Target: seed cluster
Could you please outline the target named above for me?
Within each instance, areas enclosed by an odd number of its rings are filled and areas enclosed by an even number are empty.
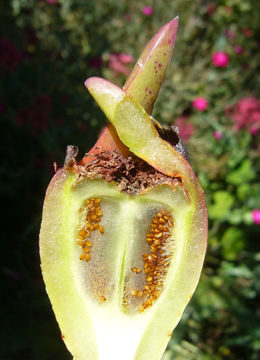
[[[167,244],[167,240],[171,237],[171,229],[173,228],[174,224],[173,218],[167,210],[162,210],[156,214],[153,219],[150,228],[150,232],[146,236],[146,240],[150,246],[150,254],[143,254],[144,272],[146,274],[146,278],[144,288],[140,290],[135,289],[130,292],[131,296],[136,296],[144,299],[139,309],[140,313],[151,306],[155,300],[159,297],[162,286],[163,280],[166,274],[169,263],[170,255],[166,248]]]
[[[130,269],[132,270],[130,271],[137,273],[138,274],[142,272],[142,269],[134,267]]]
[[[77,240],[78,245],[80,245],[83,251],[79,258],[88,262],[91,258],[91,251],[92,243],[90,240],[91,233],[94,231],[99,230],[100,234],[104,234],[104,228],[99,223],[102,217],[103,213],[100,206],[101,198],[92,198],[84,201],[84,206],[79,209],[80,213],[84,212],[85,217],[83,226],[81,228],[78,233]]]

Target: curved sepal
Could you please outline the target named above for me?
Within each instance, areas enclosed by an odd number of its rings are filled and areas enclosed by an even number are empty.
[[[153,37],[148,43],[137,62],[128,78],[123,88],[125,92],[133,96],[144,108],[148,114],[152,114],[153,105],[157,97],[163,80],[172,56],[178,25],[178,17],[176,17],[162,27]],[[117,150],[124,156],[128,155],[127,149],[119,139],[114,128],[111,124],[110,126],[106,126],[97,142],[89,152],[87,156],[82,159],[82,164],[87,164],[91,162],[91,156],[88,155],[97,153],[101,150]]]
[[[162,27],[153,37],[148,43],[135,65],[123,88],[126,92],[134,97],[142,106],[148,114],[152,114],[153,105],[157,97],[171,59],[178,27],[178,17],[176,17]]]

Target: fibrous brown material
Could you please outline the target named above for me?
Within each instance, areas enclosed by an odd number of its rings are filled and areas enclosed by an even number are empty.
[[[102,151],[98,154],[96,154],[94,160],[89,164],[85,166],[86,176],[90,178],[96,178],[101,176],[103,178],[108,182],[115,181],[118,185],[120,191],[132,194],[136,194],[156,185],[167,183],[165,184],[177,185],[181,179],[168,177],[155,169],[141,159],[133,155],[126,158],[121,155],[118,151]]]

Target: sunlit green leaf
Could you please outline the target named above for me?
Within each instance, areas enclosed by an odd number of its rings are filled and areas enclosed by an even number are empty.
[[[244,241],[245,235],[242,230],[239,229],[235,227],[229,227],[224,234],[221,239],[222,249],[222,253],[225,259],[230,260],[235,260],[240,251],[244,248]]]
[[[247,159],[243,161],[240,167],[236,170],[228,174],[226,178],[227,182],[231,184],[238,185],[242,184],[254,179],[255,177],[255,170],[253,169],[252,162],[248,159]]]
[[[209,217],[215,219],[221,220],[225,218],[228,214],[234,202],[234,198],[233,197],[229,192],[220,190],[214,193],[213,198],[214,203],[208,207],[209,213]]]

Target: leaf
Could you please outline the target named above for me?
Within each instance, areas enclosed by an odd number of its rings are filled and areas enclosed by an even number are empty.
[[[213,196],[214,204],[209,206],[208,208],[209,212],[209,217],[213,219],[223,220],[224,219],[228,216],[230,209],[232,206],[234,202],[234,198],[233,197],[229,192],[220,190],[222,191],[219,191],[215,192]]]
[[[244,200],[246,200],[250,194],[251,190],[251,189],[250,185],[246,183],[243,183],[239,185],[237,189],[237,195],[239,199],[243,201]]]
[[[235,227],[229,227],[221,238],[222,252],[223,255],[226,260],[231,260],[231,261],[236,259],[238,255],[244,247],[244,238],[245,236],[243,231]]]
[[[239,277],[247,279],[251,279],[253,278],[253,274],[252,272],[247,266],[243,265],[234,267],[234,264],[230,263],[227,263],[223,265],[222,272],[223,276],[230,276],[237,278]]]
[[[252,180],[255,178],[255,172],[253,168],[252,163],[249,159],[247,159],[243,161],[240,167],[236,170],[230,173],[226,176],[226,181],[231,184],[235,185],[239,185]]]

